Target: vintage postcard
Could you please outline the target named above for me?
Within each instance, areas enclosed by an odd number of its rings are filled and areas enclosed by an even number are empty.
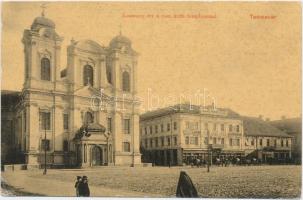
[[[301,118],[301,14],[301,2],[93,2],[2,2],[1,51],[1,196],[100,197],[188,197],[213,198],[301,198],[301,149],[302,145]]]

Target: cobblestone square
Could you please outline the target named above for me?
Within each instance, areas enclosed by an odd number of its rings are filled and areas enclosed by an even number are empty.
[[[74,196],[74,180],[77,175],[84,175],[88,176],[92,196],[116,196],[139,197],[171,197],[175,196],[180,170],[186,171],[191,178],[201,197],[226,198],[292,198],[299,197],[301,193],[301,166],[285,165],[281,166],[268,166],[212,167],[209,174],[206,172],[206,168],[176,167],[146,167],[138,168],[116,167],[111,168],[107,167],[103,167],[86,170],[48,170],[47,175],[43,176],[42,171],[32,171],[6,172],[2,174],[2,180],[15,188],[20,189],[17,195],[21,195],[20,191],[27,192],[23,195],[29,195],[29,193],[50,196]]]

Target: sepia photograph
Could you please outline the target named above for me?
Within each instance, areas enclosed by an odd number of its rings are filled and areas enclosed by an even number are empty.
[[[68,197],[181,198],[288,199],[301,198],[302,176],[302,119],[301,115],[302,15],[301,2],[197,1],[124,1],[120,2],[102,1],[64,1],[22,2],[5,1],[1,3],[1,197]]]

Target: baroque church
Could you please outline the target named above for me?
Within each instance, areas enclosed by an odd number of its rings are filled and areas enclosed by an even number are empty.
[[[141,164],[141,155],[139,151],[139,111],[140,101],[136,98],[137,90],[137,60],[138,54],[132,47],[131,41],[121,33],[112,39],[108,47],[104,47],[92,40],[71,41],[67,48],[67,67],[61,71],[60,55],[63,38],[56,31],[55,23],[43,14],[34,19],[30,29],[24,30],[22,41],[24,47],[24,59],[25,65],[24,82],[22,92],[17,92],[2,91],[2,163],[21,163],[26,164],[28,168],[43,166],[46,160],[47,165],[53,167],[87,167],[103,165],[124,165],[133,166]]]

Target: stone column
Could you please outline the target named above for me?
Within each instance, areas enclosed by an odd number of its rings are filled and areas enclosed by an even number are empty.
[[[121,89],[120,80],[120,72],[119,59],[118,55],[115,55],[115,56],[112,61],[112,73],[113,73],[112,75],[113,81],[115,88],[119,90]]]
[[[31,73],[30,76],[31,78],[38,79],[41,77],[39,75],[40,69],[38,69],[39,64],[38,66],[37,61],[38,61],[37,54],[38,53],[37,50],[36,41],[31,41],[31,52],[30,50],[31,59],[29,59],[30,65],[29,63]]]
[[[61,45],[60,43],[62,42],[57,41],[55,45],[55,57],[54,64],[55,76],[54,80],[56,81],[60,81],[61,79],[61,73],[60,69],[61,59]]]
[[[104,56],[101,56],[103,57],[99,60],[100,70],[99,74],[100,78],[100,87],[105,88],[103,87],[107,87],[108,84],[106,70],[106,65]]]

